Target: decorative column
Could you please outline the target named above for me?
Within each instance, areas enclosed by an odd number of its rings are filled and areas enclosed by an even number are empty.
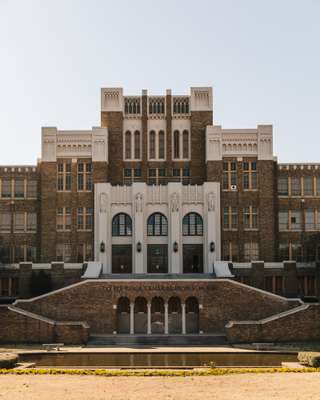
[[[166,334],[170,333],[168,331],[168,302],[165,302],[164,307],[164,333]]]
[[[130,305],[130,334],[133,335],[134,333],[134,302],[131,302]]]
[[[185,303],[183,303],[181,304],[182,310],[182,334],[186,334],[186,312]]]
[[[133,273],[137,274],[144,273],[145,255],[146,244],[144,239],[145,225],[144,211],[145,207],[144,204],[146,196],[146,187],[145,183],[138,182],[132,184],[132,199],[133,197],[132,212],[133,223],[132,250]]]
[[[147,334],[150,335],[151,333],[151,304],[149,301],[147,304]]]

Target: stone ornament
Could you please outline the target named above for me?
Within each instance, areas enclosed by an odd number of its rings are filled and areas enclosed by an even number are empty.
[[[100,201],[99,207],[100,205],[100,212],[105,213],[107,210],[108,196],[107,194],[103,192],[104,193],[100,193],[100,199],[99,203]]]
[[[207,195],[207,199],[208,211],[214,211],[215,209],[215,194],[213,192],[209,192]]]
[[[171,196],[171,211],[174,212],[178,212],[179,210],[179,194],[175,192]]]
[[[136,194],[135,199],[135,204],[136,212],[142,212],[143,210],[143,197],[142,192],[141,194],[140,192]]]

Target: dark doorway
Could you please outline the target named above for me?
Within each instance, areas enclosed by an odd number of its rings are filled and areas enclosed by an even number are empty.
[[[120,334],[126,334],[130,333],[130,302],[128,298],[126,297],[121,297],[118,302],[117,307],[117,332]]]
[[[130,245],[112,245],[112,273],[118,273],[116,274],[127,273],[132,273],[132,246]]]
[[[157,245],[148,245],[147,258],[147,267],[148,273],[167,273],[168,271],[168,246],[166,245],[159,244]]]
[[[201,244],[185,244],[187,245],[183,245],[183,272],[186,273],[203,273],[203,245]]]

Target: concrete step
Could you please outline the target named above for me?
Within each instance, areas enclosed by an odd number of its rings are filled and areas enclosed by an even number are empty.
[[[87,347],[108,346],[118,345],[116,346],[136,345],[168,346],[181,345],[185,346],[200,345],[224,345],[228,343],[225,335],[221,334],[202,335],[155,335],[122,335],[90,335],[89,341]]]

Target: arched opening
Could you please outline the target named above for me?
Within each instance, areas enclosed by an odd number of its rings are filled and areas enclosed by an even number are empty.
[[[168,273],[168,245],[163,240],[159,238],[159,243],[153,242],[152,244],[148,244],[147,251],[147,269],[148,273]],[[147,232],[148,236],[154,236],[159,237],[168,235],[168,223],[167,219],[163,214],[159,213],[154,213],[149,216],[147,223]]]
[[[186,301],[186,333],[192,334],[196,333],[197,335],[199,332],[199,304],[197,298],[193,297],[189,297]]]
[[[151,332],[154,334],[163,334],[164,332],[164,300],[160,297],[155,297],[152,299],[151,306]]]
[[[175,130],[174,133],[173,141],[174,149],[173,148],[174,159],[179,159],[180,157],[180,132],[177,130]]]
[[[181,300],[177,297],[171,297],[168,302],[168,330],[169,334],[180,334],[182,331],[182,313]]]
[[[139,333],[146,334],[147,332],[147,300],[143,297],[138,297],[135,299],[134,308],[134,332],[138,334]]]
[[[132,249],[131,238],[129,242],[121,244],[112,244],[112,273],[132,273]],[[113,217],[112,222],[112,237],[132,237],[132,221],[131,217],[127,214],[123,213],[119,213]]]
[[[183,273],[203,273],[203,248],[202,239],[200,239],[200,242],[191,244],[183,244]],[[193,236],[203,237],[203,220],[201,215],[195,212],[190,212],[183,217],[183,236]]]
[[[122,297],[118,299],[117,308],[117,333],[122,334],[126,334],[130,333],[130,300],[126,297]]]
[[[132,154],[131,137],[131,133],[130,131],[126,131],[125,134],[125,159],[130,159],[132,158]]]

